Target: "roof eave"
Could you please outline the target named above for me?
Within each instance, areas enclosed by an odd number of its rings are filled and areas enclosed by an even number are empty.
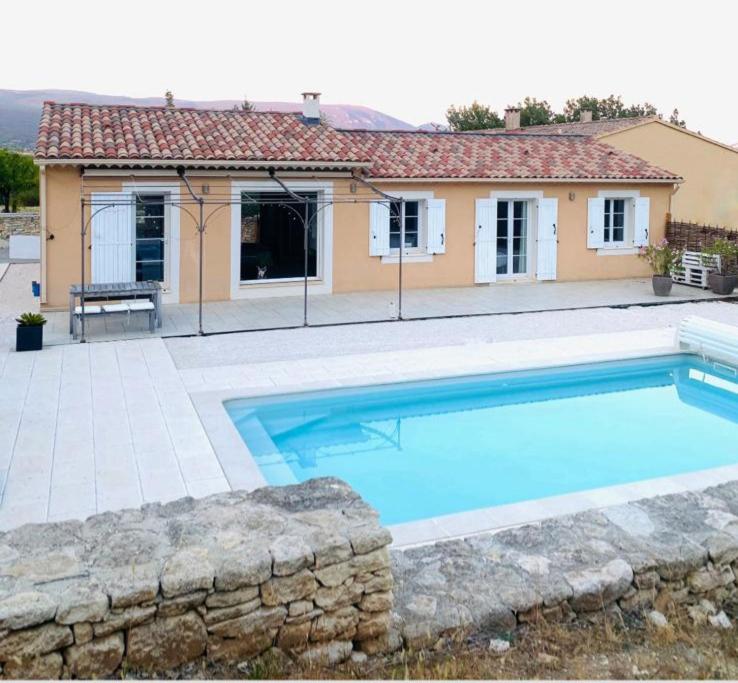
[[[458,183],[462,182],[485,183],[554,183],[569,184],[573,183],[618,184],[631,184],[635,183],[648,184],[679,184],[685,181],[682,177],[664,178],[640,178],[636,177],[622,178],[609,178],[593,177],[589,178],[543,177],[530,178],[502,177],[442,177],[438,178],[430,177],[392,177],[370,176],[374,182],[405,183],[446,183],[453,182]]]
[[[255,170],[267,169],[306,170],[339,170],[361,168],[370,168],[371,162],[367,161],[281,161],[227,160],[159,159],[116,159],[100,158],[96,159],[68,158],[51,158],[35,157],[34,162],[39,166],[64,166],[87,167],[124,168],[175,168],[179,166],[190,168],[210,169],[215,168],[231,168]]]

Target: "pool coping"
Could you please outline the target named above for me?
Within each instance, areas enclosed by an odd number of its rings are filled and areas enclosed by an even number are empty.
[[[268,485],[250,451],[226,411],[224,402],[237,399],[253,399],[309,393],[328,390],[370,387],[430,380],[471,377],[487,374],[544,369],[611,361],[651,358],[682,353],[672,343],[634,345],[631,349],[619,348],[595,352],[559,346],[547,357],[497,359],[456,368],[430,369],[400,374],[387,372],[371,376],[356,376],[300,382],[295,381],[273,386],[250,386],[216,390],[192,391],[190,396],[231,488],[250,490]],[[644,498],[699,489],[733,480],[738,480],[738,464],[605,487],[510,504],[478,509],[387,526],[393,535],[393,547],[405,547],[485,533],[562,515],[625,503]],[[664,330],[660,330],[662,342],[667,336]],[[605,338],[613,335],[589,335]]]

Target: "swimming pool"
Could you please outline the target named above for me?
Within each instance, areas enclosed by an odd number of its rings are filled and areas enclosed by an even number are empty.
[[[614,362],[523,372],[254,399],[238,399],[225,402],[225,408],[269,485],[298,483],[314,477],[335,476],[345,480],[379,511],[384,524],[396,524],[713,468],[738,463],[738,379],[734,371],[684,354],[643,360]]]

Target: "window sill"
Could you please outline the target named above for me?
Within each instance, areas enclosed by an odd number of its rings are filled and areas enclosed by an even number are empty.
[[[637,255],[640,251],[640,247],[624,246],[622,247],[615,247],[597,248],[597,256],[614,256]]]
[[[406,253],[402,255],[402,263],[428,263],[433,262],[433,254],[424,253]],[[381,257],[381,262],[384,264],[399,264],[399,254],[395,253]]]
[[[252,280],[240,281],[239,284],[240,287],[248,287],[274,285],[292,285],[292,284],[304,282],[304,277],[299,277],[297,278],[278,278],[270,279],[268,278]],[[307,278],[309,283],[322,282],[322,278],[314,276],[310,276]]]

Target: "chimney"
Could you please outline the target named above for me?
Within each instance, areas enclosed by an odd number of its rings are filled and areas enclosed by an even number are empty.
[[[520,129],[521,109],[516,107],[509,107],[505,109],[505,130],[513,130]]]
[[[579,121],[585,123],[592,122],[593,113],[592,110],[580,110]]]
[[[320,92],[302,92],[303,104],[303,121],[307,124],[320,124]]]

